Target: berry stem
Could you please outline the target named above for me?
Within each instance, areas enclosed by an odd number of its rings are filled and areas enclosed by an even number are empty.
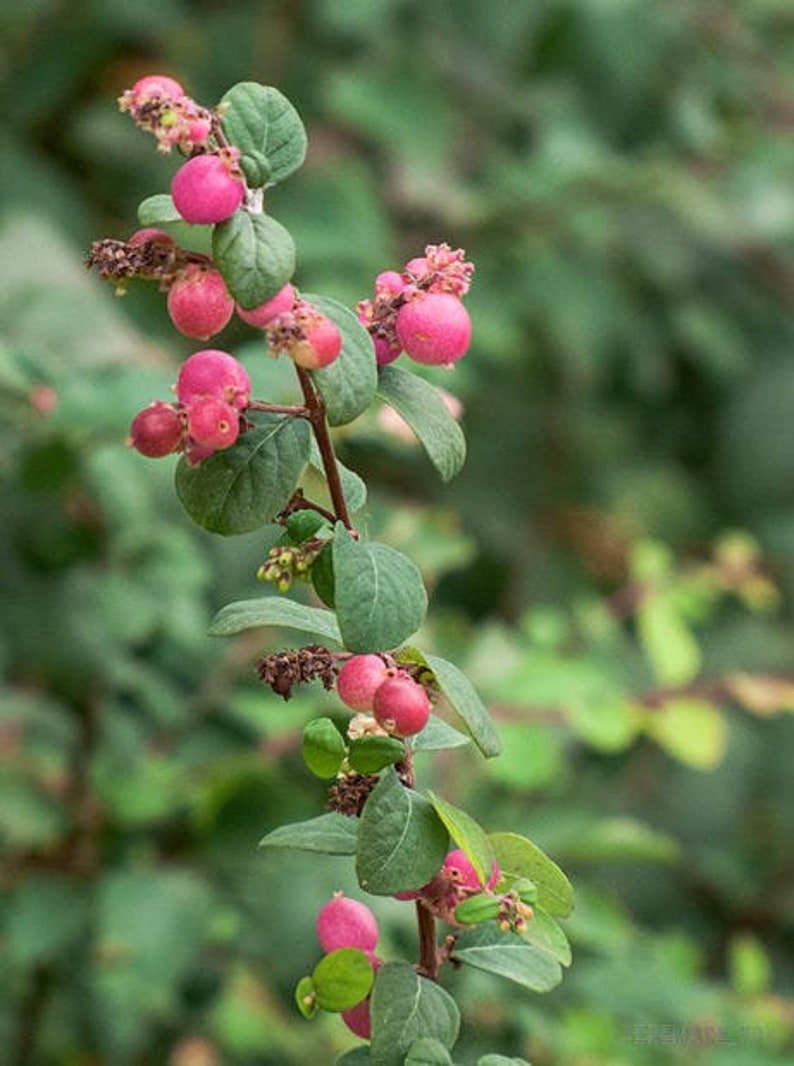
[[[286,414],[311,420],[311,414],[308,406],[300,405],[276,404],[263,401],[254,400],[250,400],[248,404],[248,410],[254,410],[262,412]]]
[[[334,450],[330,435],[325,413],[325,406],[321,397],[313,382],[309,371],[296,365],[295,369],[298,376],[303,394],[308,419],[311,424],[320,453],[333,509],[337,520],[341,521],[349,532],[355,532],[342,488],[341,480]]]
[[[421,900],[417,900],[416,905],[419,945],[419,962],[416,969],[419,974],[433,981],[438,981],[441,959],[436,939],[435,918]]]

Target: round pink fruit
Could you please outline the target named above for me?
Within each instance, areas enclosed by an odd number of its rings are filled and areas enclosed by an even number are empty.
[[[316,927],[319,941],[324,951],[329,952],[342,948],[351,947],[367,952],[373,952],[377,944],[379,932],[375,916],[365,904],[345,896],[341,893],[335,893],[332,899],[322,906],[317,916]]]
[[[228,448],[235,443],[239,434],[239,412],[234,406],[216,397],[209,396],[192,399],[186,406],[188,430],[190,437],[199,444],[218,449]]]
[[[380,656],[373,654],[354,655],[346,661],[340,670],[337,680],[337,692],[340,699],[349,709],[356,711],[372,711],[374,693],[390,674],[389,668]]]
[[[264,328],[277,317],[281,314],[292,309],[296,298],[295,290],[291,283],[287,283],[278,293],[269,300],[255,308],[246,310],[237,305],[237,314],[246,323],[256,328]]]
[[[316,323],[305,328],[304,332],[305,338],[292,346],[289,353],[296,365],[309,370],[318,369],[333,363],[340,353],[342,345],[342,336],[336,324],[327,316],[321,315]]]
[[[183,437],[183,424],[178,412],[173,405],[160,401],[156,401],[136,415],[131,424],[129,442],[142,455],[153,458],[162,457],[176,451]]]
[[[387,678],[375,691],[373,699],[373,712],[376,719],[387,731],[401,737],[410,736],[419,732],[426,726],[431,710],[431,703],[424,688],[407,674]]]
[[[171,77],[163,75],[147,75],[135,82],[130,91],[131,98],[136,107],[156,97],[165,98],[175,101],[180,100],[185,94],[182,85]]]
[[[234,302],[219,271],[190,263],[174,281],[169,290],[167,300],[168,313],[175,327],[186,336],[206,340],[223,329],[231,319],[234,309]]]
[[[447,854],[441,870],[452,875],[460,886],[476,891],[481,891],[483,885],[472,863],[461,849],[455,849]],[[500,879],[501,873],[498,864],[494,861],[491,875],[485,887],[492,889]]]
[[[360,1038],[367,1040],[371,1039],[371,1022],[370,999],[369,996],[353,1007],[341,1013],[342,1019],[349,1030]]]
[[[449,293],[426,293],[401,306],[396,318],[396,331],[401,344],[407,355],[416,362],[428,365],[450,365],[463,356],[469,347],[471,336],[471,321],[467,311],[460,299]]]
[[[227,352],[213,349],[204,349],[192,355],[182,364],[176,386],[177,399],[184,404],[189,404],[194,398],[210,396],[221,399],[241,410],[247,406],[250,399],[251,387],[250,379],[242,364]]]
[[[171,194],[177,210],[185,221],[194,224],[215,224],[226,220],[239,208],[243,201],[245,189],[242,179],[233,175],[226,160],[215,154],[202,154],[188,159],[175,174],[171,186]]]

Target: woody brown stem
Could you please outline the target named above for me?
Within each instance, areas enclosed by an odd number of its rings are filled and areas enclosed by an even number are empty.
[[[309,372],[303,368],[296,366],[296,370],[304,397],[307,416],[311,424],[320,453],[324,472],[336,519],[342,522],[349,531],[354,531],[351,519],[343,491],[338,467],[328,428],[324,403],[320,394],[316,388]]]

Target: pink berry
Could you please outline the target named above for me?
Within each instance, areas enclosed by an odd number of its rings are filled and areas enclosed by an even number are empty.
[[[129,442],[142,455],[153,458],[162,457],[176,451],[182,439],[184,430],[181,418],[174,406],[162,401],[156,401],[136,415],[131,424]]]
[[[127,240],[127,244],[136,247],[149,242],[154,242],[171,245],[174,244],[174,238],[164,230],[153,227],[147,227],[136,230]]]
[[[304,331],[305,339],[299,341],[290,348],[289,353],[296,365],[306,369],[317,369],[327,366],[335,360],[340,353],[342,345],[342,336],[336,324],[323,314],[316,323],[307,327]]]
[[[171,77],[163,75],[147,75],[135,82],[130,91],[131,97],[135,106],[139,106],[149,100],[156,97],[167,98],[175,101],[181,99],[185,94],[182,85]]]
[[[371,1022],[370,999],[369,996],[353,1007],[341,1013],[342,1019],[349,1030],[360,1038],[367,1040],[371,1039]]]
[[[250,398],[251,388],[250,378],[242,365],[230,354],[220,350],[206,349],[193,354],[182,364],[176,386],[176,392],[179,402],[186,404],[195,398],[209,396],[221,399],[241,410],[247,406]]]
[[[460,886],[477,891],[482,890],[483,885],[473,865],[461,849],[455,849],[446,856],[441,870],[452,875]],[[487,888],[492,889],[499,880],[501,873],[498,864],[494,862],[491,875],[487,883]]]
[[[206,445],[216,449],[228,448],[235,443],[239,434],[239,412],[235,407],[216,397],[208,396],[192,399],[186,406],[188,430],[190,437],[200,445]]]
[[[411,736],[421,731],[427,723],[431,709],[431,704],[424,687],[405,674],[388,678],[376,689],[373,699],[373,712],[376,719],[387,731],[399,736]]]
[[[427,258],[423,256],[410,259],[405,265],[405,272],[415,278],[420,278],[431,269]]]
[[[341,893],[335,893],[332,899],[322,906],[317,916],[316,927],[319,941],[324,951],[328,952],[347,947],[354,947],[366,952],[373,952],[377,944],[379,932],[376,919],[369,907],[359,901],[346,897]]]
[[[402,347],[399,341],[389,339],[385,337],[378,336],[374,336],[373,340],[375,351],[376,361],[378,365],[386,365],[398,358],[402,351]]]
[[[402,292],[408,284],[402,275],[395,271],[391,270],[387,270],[380,273],[375,280],[375,290],[378,295],[396,295]]]
[[[402,347],[410,358],[419,363],[430,365],[449,365],[459,359],[467,351],[471,337],[471,320],[463,304],[458,297],[444,292],[423,294],[403,305],[396,316],[396,331]]]
[[[274,319],[284,312],[292,309],[296,299],[295,288],[288,282],[276,295],[264,303],[252,309],[244,309],[238,304],[236,309],[239,317],[248,324],[257,328],[264,328]]]
[[[168,313],[175,327],[186,336],[206,340],[224,328],[231,319],[234,309],[234,301],[229,294],[224,280],[219,271],[190,263],[178,276],[169,289],[167,301]]]
[[[217,154],[202,154],[188,159],[176,173],[171,183],[171,193],[177,210],[184,220],[193,224],[215,224],[226,220],[241,206],[244,196],[244,185],[242,179],[231,174],[229,163]]]
[[[390,674],[390,669],[379,655],[371,654],[361,654],[353,656],[346,661],[340,670],[337,680],[337,692],[340,699],[349,709],[356,711],[372,711],[374,693]]]

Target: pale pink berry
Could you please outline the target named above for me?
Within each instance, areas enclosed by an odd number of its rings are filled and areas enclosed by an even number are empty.
[[[171,194],[177,210],[184,220],[193,224],[215,224],[226,220],[239,208],[243,201],[245,189],[242,179],[230,172],[230,166],[227,160],[216,154],[203,154],[189,158],[175,174],[171,186]]]
[[[147,75],[136,81],[129,92],[133,105],[137,107],[151,99],[158,97],[176,101],[182,98],[185,94],[182,85],[171,77],[163,75]]]
[[[149,242],[153,242],[170,245],[174,245],[174,239],[170,234],[163,230],[155,227],[145,227],[135,231],[127,240],[128,245],[136,247]]]
[[[193,146],[203,146],[208,140],[212,127],[210,119],[202,117],[190,120],[188,128],[188,139]]]
[[[191,355],[182,365],[176,385],[176,394],[179,401],[185,405],[195,398],[209,396],[221,399],[241,410],[247,406],[250,399],[251,387],[250,379],[243,365],[227,352],[213,349],[205,349]]]
[[[446,856],[441,870],[453,878],[459,886],[476,891],[482,891],[483,885],[474,867],[464,852],[460,849],[455,849]],[[501,873],[498,864],[494,861],[491,874],[485,887],[492,889],[500,879]]]
[[[373,699],[373,714],[380,725],[389,732],[402,737],[414,735],[422,730],[427,723],[431,710],[431,704],[424,687],[415,681],[407,673],[388,678],[376,689]]]
[[[449,365],[459,359],[468,349],[471,337],[471,321],[467,311],[460,299],[452,294],[440,292],[423,294],[401,306],[396,318],[396,331],[401,344],[407,355],[416,362],[429,365]]]
[[[402,275],[395,271],[391,270],[387,270],[380,273],[375,280],[375,292],[379,295],[396,295],[402,292],[409,284]]]
[[[189,436],[198,444],[209,446],[215,449],[225,449],[235,443],[239,434],[239,413],[237,408],[216,397],[206,396],[191,399],[185,406]]]
[[[333,362],[340,353],[342,345],[342,336],[336,324],[325,315],[321,315],[316,323],[308,326],[304,330],[304,339],[300,340],[289,349],[289,354],[297,366],[310,370],[322,368]]]
[[[354,655],[346,661],[340,670],[337,679],[337,693],[341,701],[350,709],[356,711],[372,711],[374,693],[392,672],[380,656],[373,654]]]
[[[345,896],[341,893],[336,893],[319,911],[316,921],[316,928],[319,941],[324,951],[329,952],[342,948],[352,947],[368,953],[374,952],[378,939],[379,933],[377,922],[373,912],[364,903]]]
[[[167,301],[168,313],[175,327],[186,336],[206,340],[223,329],[231,319],[234,309],[234,300],[229,294],[224,280],[219,271],[190,263],[177,277],[169,289]]]
[[[402,351],[402,346],[398,340],[376,335],[372,338],[375,350],[376,361],[378,365],[386,365],[398,358]]]
[[[152,458],[162,457],[176,451],[182,439],[184,430],[183,423],[177,410],[171,405],[162,401],[156,401],[138,413],[133,420],[130,429],[129,444],[143,455]]]
[[[413,278],[420,278],[429,271],[430,265],[427,258],[423,256],[410,259],[405,265],[405,271]]]
[[[355,1035],[366,1040],[371,1039],[371,1021],[370,996],[346,1011],[341,1012],[341,1018],[349,1030]]]
[[[276,295],[264,303],[252,309],[244,309],[238,303],[236,309],[239,317],[248,324],[256,328],[263,328],[281,314],[292,309],[296,298],[295,289],[291,283],[287,283]]]

